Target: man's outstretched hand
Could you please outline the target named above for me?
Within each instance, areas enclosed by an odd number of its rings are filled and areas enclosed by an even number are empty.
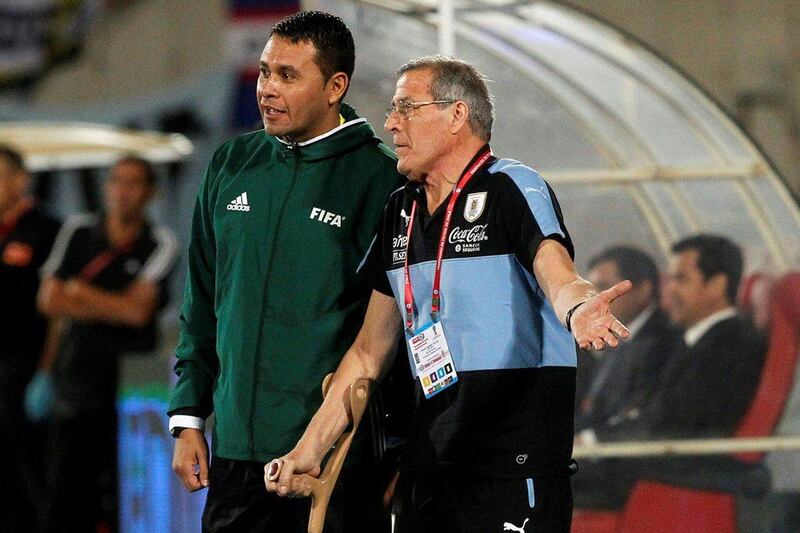
[[[610,313],[610,304],[617,298],[625,294],[632,288],[632,284],[629,280],[625,280],[598,294],[576,309],[571,318],[570,322],[572,333],[582,350],[604,350],[606,346],[615,347],[619,344],[619,339],[629,336],[629,330],[615,317]]]

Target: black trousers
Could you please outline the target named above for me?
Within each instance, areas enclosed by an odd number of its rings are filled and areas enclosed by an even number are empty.
[[[43,473],[35,466],[41,463],[43,451],[39,429],[32,426],[18,416],[9,419],[5,413],[0,412],[0,532],[22,532],[35,531],[37,527],[36,518],[41,513],[38,507],[41,501],[41,486]],[[5,411],[4,406],[0,406],[0,411]]]
[[[46,499],[48,504],[45,520],[45,532],[75,532],[118,531],[117,457],[117,417],[114,410],[100,414],[88,414],[66,417],[55,417],[51,423],[47,457],[48,462]]]
[[[429,470],[424,472],[401,472],[395,504],[396,516],[395,533],[480,533],[510,531],[525,533],[569,533],[571,524],[572,506],[570,479],[566,477],[530,479],[483,479],[463,474],[444,471]]]
[[[307,533],[311,498],[296,499],[281,497],[267,492],[264,485],[264,463],[243,461],[213,457],[210,465],[208,494],[202,520],[203,531],[210,533],[244,532],[283,533]],[[390,529],[389,511],[383,508],[382,497],[385,486],[385,476],[377,475],[376,469],[369,467],[349,467],[342,470],[334,491],[326,514],[325,533],[388,533]]]
[[[44,429],[27,421],[23,407],[24,391],[33,374],[38,354],[34,357],[28,350],[3,347],[0,351],[0,532],[25,532],[34,531],[39,527],[36,520],[42,513],[42,487],[44,470],[42,458],[44,454]]]

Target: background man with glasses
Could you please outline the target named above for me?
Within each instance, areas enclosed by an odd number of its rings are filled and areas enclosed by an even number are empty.
[[[552,532],[569,531],[572,505],[570,481],[577,341],[582,349],[613,347],[629,332],[609,311],[609,304],[632,287],[626,280],[600,293],[576,273],[572,260],[573,247],[553,191],[536,172],[518,162],[494,157],[489,147],[493,117],[492,102],[482,74],[463,61],[437,56],[414,60],[401,67],[392,105],[387,110],[386,129],[392,133],[398,157],[398,170],[412,181],[391,196],[362,270],[374,288],[363,327],[337,371],[330,393],[295,448],[282,459],[279,479],[266,482],[267,488],[282,495],[304,495],[309,489],[294,473],[318,472],[321,459],[348,422],[343,392],[357,376],[379,377],[390,364],[397,332],[405,327],[411,366],[417,379],[414,414],[396,496],[398,533],[503,531]]]

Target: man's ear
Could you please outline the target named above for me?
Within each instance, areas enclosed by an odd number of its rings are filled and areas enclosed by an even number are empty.
[[[457,101],[453,104],[453,112],[451,122],[451,133],[454,134],[458,132],[464,127],[468,127],[469,109],[467,105],[462,101]]]
[[[29,190],[31,179],[30,175],[24,170],[19,169],[14,172],[13,178],[13,182],[18,194],[23,195]]]
[[[638,291],[646,301],[654,301],[657,296],[657,289],[654,285],[651,280],[647,279],[643,279],[638,282],[634,284],[634,291],[638,287]]]
[[[722,273],[718,273],[713,275],[706,280],[706,285],[713,290],[714,294],[718,295],[726,301],[728,301],[727,293],[729,280],[728,276]],[[735,304],[735,302],[728,302],[731,304]]]
[[[342,100],[349,85],[349,77],[343,72],[338,72],[333,74],[326,84],[326,88],[329,94],[329,105],[333,105]]]

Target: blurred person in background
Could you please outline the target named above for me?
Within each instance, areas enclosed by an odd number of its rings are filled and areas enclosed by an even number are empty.
[[[167,278],[173,267],[177,249],[176,240],[168,229],[154,225],[146,218],[146,208],[154,194],[156,177],[148,161],[131,156],[123,158],[111,169],[104,186],[105,211],[97,215],[78,215],[68,219],[59,233],[51,254],[43,268],[43,281],[38,294],[39,309],[52,319],[39,370],[27,390],[26,407],[33,418],[50,417],[48,445],[45,531],[115,531],[117,522],[117,362],[121,354],[153,352],[157,338],[157,313],[167,302]]]
[[[759,382],[766,353],[766,341],[749,320],[739,314],[734,305],[743,270],[743,256],[738,246],[725,237],[709,234],[697,234],[673,244],[664,294],[667,313],[671,322],[683,332],[664,368],[657,388],[648,401],[622,409],[613,425],[596,432],[598,440],[620,440],[722,438],[733,436],[752,400]],[[582,466],[582,473],[576,476],[575,497],[576,507],[618,509],[623,505],[636,479],[662,477],[674,473],[698,471],[716,459],[681,459],[657,457],[639,460],[612,460],[586,461]]]
[[[0,150],[0,292],[3,304],[0,310],[0,458],[0,531],[27,531],[33,528],[32,520],[36,507],[38,461],[32,461],[32,450],[41,450],[40,440],[26,419],[23,408],[24,388],[33,376],[42,350],[47,321],[36,310],[36,293],[39,286],[39,271],[49,254],[59,226],[58,222],[43,212],[28,193],[31,179],[24,166],[21,154],[9,146],[1,145]]]
[[[261,56],[256,94],[265,129],[235,137],[216,151],[200,189],[192,223],[188,275],[181,317],[175,371],[179,377],[169,405],[170,430],[176,438],[173,468],[189,491],[209,487],[202,522],[204,531],[247,531],[306,532],[310,501],[282,499],[266,492],[263,482],[264,464],[290,451],[321,402],[320,386],[325,375],[334,370],[359,329],[371,289],[355,272],[372,240],[387,196],[402,184],[392,152],[379,141],[370,125],[343,102],[353,73],[355,55],[352,35],[341,19],[323,12],[300,12],[275,24]],[[327,509],[326,533],[378,533],[389,530],[389,516],[382,503],[383,490],[366,451],[355,444]],[[204,432],[205,420],[213,412],[215,416],[211,463]]]
[[[576,428],[580,442],[591,443],[595,438],[594,431],[602,432],[606,426],[613,426],[621,411],[646,402],[659,384],[661,375],[678,340],[678,334],[664,311],[658,307],[660,276],[655,261],[647,254],[636,248],[628,246],[615,246],[605,250],[590,260],[587,278],[600,290],[604,290],[626,279],[633,281],[633,289],[610,304],[612,313],[628,326],[630,334],[615,351],[583,352],[584,356],[596,359],[597,365],[585,394],[577,399]]]
[[[728,437],[732,435],[749,406],[758,384],[766,353],[766,341],[749,320],[738,313],[735,304],[743,269],[743,258],[740,248],[726,237],[709,234],[699,234],[684,239],[673,245],[665,288],[666,310],[673,324],[682,330],[682,342],[666,367],[662,383],[653,400],[641,413],[643,433],[658,438]]]

